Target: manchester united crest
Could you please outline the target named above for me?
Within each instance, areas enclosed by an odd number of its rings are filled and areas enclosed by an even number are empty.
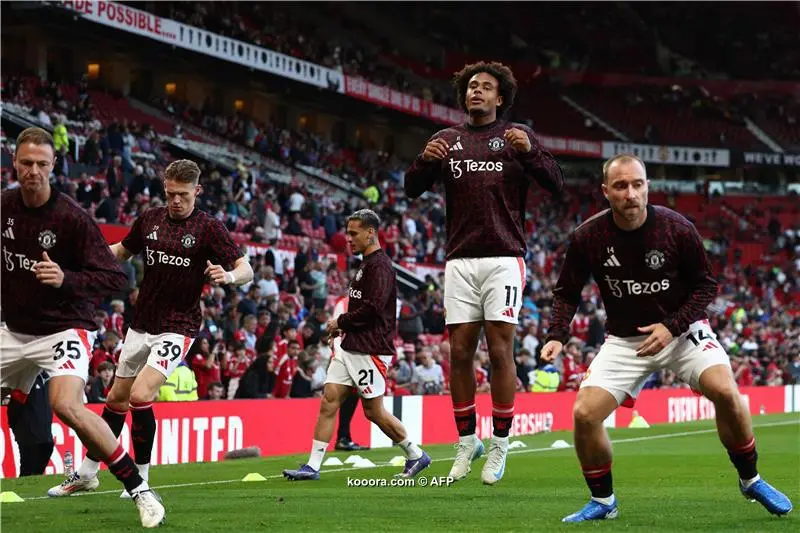
[[[181,238],[181,242],[184,247],[186,248],[190,248],[194,245],[196,241],[195,237],[191,234],[186,234]]]
[[[505,146],[505,140],[500,137],[494,137],[488,141],[488,147],[491,151],[496,152],[501,151]]]
[[[56,236],[53,231],[49,230],[45,230],[40,232],[38,236],[38,241],[41,247],[47,250],[51,249],[56,243]]]
[[[652,250],[646,253],[645,262],[648,267],[654,270],[661,268],[665,262],[665,256],[661,251],[657,250]]]

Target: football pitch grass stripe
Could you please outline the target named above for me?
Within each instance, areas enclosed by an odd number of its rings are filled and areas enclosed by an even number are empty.
[[[617,439],[610,440],[612,444],[648,441],[671,438],[700,435],[717,432],[716,428],[655,435]],[[230,480],[219,480],[154,486],[153,489],[158,490],[199,486],[228,484],[242,482],[241,478]],[[512,455],[543,452],[573,448],[572,444],[567,448],[536,448],[520,450],[509,450],[507,454]],[[800,425],[800,420],[775,422],[753,425],[754,429],[779,426]],[[69,497],[83,497],[95,495],[120,494],[122,489],[118,488],[112,490],[78,493]],[[324,475],[343,472],[364,471],[369,469],[355,469],[349,467],[324,470],[320,471]],[[455,460],[455,456],[432,459],[431,463]],[[51,498],[47,496],[26,497],[25,500],[44,500]],[[265,475],[265,479],[277,479],[284,478],[282,474]],[[272,456],[264,460],[282,460],[286,456]],[[383,468],[391,466],[387,463],[378,463],[375,468]],[[665,425],[652,426],[657,428],[667,426]],[[375,450],[388,450],[391,448],[381,449]]]

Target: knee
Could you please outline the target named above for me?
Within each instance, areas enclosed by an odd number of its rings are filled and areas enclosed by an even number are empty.
[[[130,404],[143,404],[152,403],[157,397],[158,391],[150,391],[143,387],[134,387],[131,391],[129,400]],[[126,410],[128,406],[126,404],[125,408]]]
[[[590,402],[577,400],[574,405],[573,410],[573,417],[575,426],[591,424],[601,422],[603,421],[602,415],[599,409]]]
[[[340,402],[332,395],[328,394],[323,394],[322,401],[320,407],[320,411],[323,416],[334,416],[338,410],[340,406]]]
[[[736,385],[732,380],[730,382],[715,386],[705,391],[705,395],[716,406],[734,407],[739,405],[740,397],[738,389]]]

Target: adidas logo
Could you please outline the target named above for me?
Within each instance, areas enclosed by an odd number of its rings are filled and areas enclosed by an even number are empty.
[[[59,370],[73,370],[76,368],[75,367],[71,360],[67,360],[64,364],[59,367]]]
[[[514,313],[513,308],[508,307],[502,314],[505,316],[510,318],[514,318]]]
[[[160,366],[164,368],[165,370],[168,369],[168,364],[167,360],[161,360],[158,362]]]
[[[12,227],[8,227],[7,230],[2,233],[3,237],[11,240],[15,240],[15,238]]]
[[[148,235],[147,236],[146,238],[152,240],[157,240],[157,233],[158,232],[154,231]]]
[[[613,253],[612,254],[606,261],[605,260],[604,266],[609,267],[619,267],[622,265],[621,264]]]
[[[464,151],[463,146],[460,140],[459,140],[451,147],[449,151]]]

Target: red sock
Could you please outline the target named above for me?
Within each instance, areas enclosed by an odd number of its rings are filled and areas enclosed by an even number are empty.
[[[514,409],[514,403],[507,404],[493,403],[492,406],[493,428],[493,435],[500,437],[508,437],[513,419]]]
[[[476,413],[474,399],[466,402],[453,402],[453,408],[456,425],[458,430],[459,436],[465,436],[475,434],[476,430]]]

